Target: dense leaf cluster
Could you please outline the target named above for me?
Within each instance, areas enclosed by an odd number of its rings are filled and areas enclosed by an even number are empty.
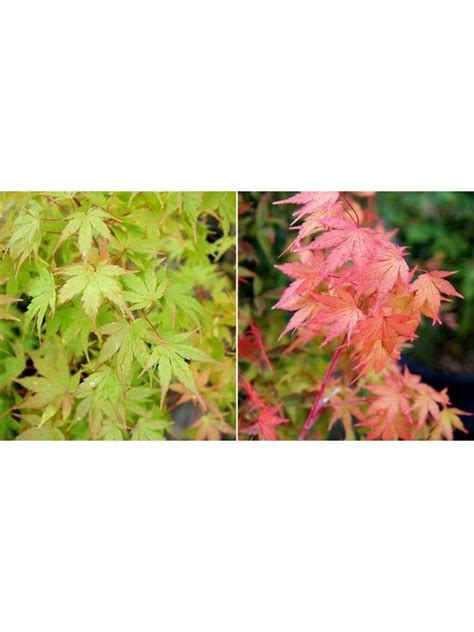
[[[235,194],[215,192],[195,193],[3,193],[0,202],[0,439],[149,439],[183,438],[208,439],[232,438],[235,433],[234,346],[235,308],[234,275],[235,241]]]
[[[286,250],[293,254],[293,260],[274,266],[291,280],[273,307],[292,313],[278,340],[293,331],[295,339],[280,349],[276,360],[272,366],[273,347],[265,342],[264,328],[254,322],[254,314],[244,304],[244,329],[239,348],[244,376],[241,382],[242,399],[240,432],[244,436],[257,436],[261,439],[278,439],[291,419],[291,410],[285,399],[275,395],[284,385],[294,389],[290,400],[300,399],[303,409],[306,402],[295,377],[304,374],[305,368],[313,368],[306,357],[290,366],[291,376],[283,375],[280,358],[292,356],[316,343],[320,348],[331,344],[328,364],[323,375],[315,380],[312,406],[299,429],[298,438],[304,439],[315,429],[314,438],[322,438],[339,422],[346,438],[388,439],[453,439],[454,430],[464,430],[459,409],[451,408],[447,391],[437,392],[406,369],[402,371],[396,361],[401,359],[401,350],[417,338],[416,331],[423,317],[431,318],[433,325],[442,321],[441,305],[452,297],[463,298],[447,279],[454,272],[409,268],[406,249],[393,242],[393,233],[386,231],[376,211],[375,194],[367,193],[353,197],[340,192],[304,192],[273,202],[278,205],[291,203],[297,205],[290,228],[295,230]],[[262,386],[260,374],[253,373],[252,365],[273,375]],[[243,281],[253,278],[255,291],[255,272],[243,269]],[[249,243],[244,249],[248,257],[256,254]]]

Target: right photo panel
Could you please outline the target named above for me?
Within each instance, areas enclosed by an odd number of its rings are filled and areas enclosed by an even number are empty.
[[[239,192],[239,343],[239,440],[473,440],[474,429],[474,192]]]

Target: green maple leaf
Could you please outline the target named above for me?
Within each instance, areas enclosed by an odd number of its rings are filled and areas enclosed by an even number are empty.
[[[115,420],[111,418],[106,418],[103,423],[100,438],[103,440],[111,440],[115,441],[120,440],[124,440],[124,432],[122,428],[119,423]]]
[[[122,383],[128,382],[132,371],[133,360],[136,359],[142,367],[145,366],[150,354],[147,346],[145,340],[148,334],[146,321],[142,319],[137,319],[130,323],[127,321],[119,321],[107,324],[99,329],[99,333],[107,335],[108,339],[102,346],[98,359],[98,363],[102,364],[108,361],[109,359],[114,358],[118,376]]]
[[[47,321],[47,335],[54,334],[60,330],[62,341],[66,345],[71,345],[71,349],[80,349],[87,355],[89,338],[92,328],[90,319],[81,308],[71,305],[67,306],[61,306],[51,318]]]
[[[77,422],[87,415],[93,438],[104,438],[103,433],[113,432],[110,427],[111,422],[115,425],[119,423],[125,426],[125,412],[123,404],[122,389],[116,372],[110,366],[103,366],[89,376],[80,384],[76,394],[77,399],[82,400],[77,408],[75,418]]]
[[[215,363],[213,359],[205,353],[198,349],[190,345],[182,344],[191,334],[186,333],[168,337],[167,344],[156,346],[143,369],[145,371],[152,367],[158,366],[158,375],[161,387],[161,396],[160,407],[163,406],[164,398],[168,390],[173,375],[181,384],[199,399],[201,399],[192,373],[186,360],[192,360],[211,363]]]
[[[192,428],[197,430],[196,436],[196,440],[220,440],[223,435],[235,435],[235,430],[221,417],[211,414],[207,414],[198,418],[196,422],[192,425]]]
[[[11,314],[8,310],[1,307],[3,305],[10,305],[20,301],[20,299],[6,295],[0,293],[0,320],[19,321],[19,318]],[[0,333],[0,341],[3,337]]]
[[[177,310],[180,312],[180,320],[184,321],[188,320],[200,329],[200,321],[199,317],[204,317],[205,313],[203,308],[199,302],[191,296],[189,286],[181,284],[177,281],[173,281],[167,289],[164,295],[164,299],[170,314],[172,324],[174,325],[176,321]]]
[[[34,428],[30,428],[22,432],[18,435],[17,440],[41,440],[39,441],[63,440],[66,438],[59,428],[51,427],[36,427]]]
[[[226,435],[225,425],[206,418],[199,427],[175,434],[167,404],[192,401],[195,407],[205,396],[207,413],[222,419],[234,419],[232,338],[234,321],[229,314],[234,277],[232,255],[224,251],[233,244],[235,197],[225,193],[179,192],[0,192],[0,439],[41,440],[92,440],[212,438],[218,433]],[[220,362],[216,370],[210,356]],[[216,262],[224,252],[223,264]]]
[[[221,218],[223,222],[223,228],[224,236],[228,234],[231,226],[235,224],[236,200],[236,194],[233,192],[204,192],[202,202],[203,210],[208,212],[218,218]]]
[[[173,425],[172,421],[153,417],[151,412],[149,415],[139,418],[134,427],[131,436],[132,440],[165,440],[165,431],[171,429]]]
[[[28,210],[20,214],[15,220],[13,225],[15,229],[7,244],[6,249],[10,254],[13,260],[18,260],[18,268],[32,252],[37,256],[41,241],[40,230],[40,221],[39,210],[35,208],[29,208]]]
[[[208,260],[204,263],[198,263],[190,267],[184,268],[180,272],[180,278],[184,281],[184,285],[188,284],[194,287],[199,286],[205,288],[210,291],[222,285],[223,281],[219,278],[219,274],[214,265],[212,265]]]
[[[2,388],[5,386],[24,371],[26,363],[26,359],[22,344],[18,341],[12,343],[14,354],[10,351],[7,357],[2,356],[0,375],[0,393],[2,392]]]
[[[112,235],[107,225],[104,220],[109,219],[116,219],[108,213],[97,207],[92,208],[71,214],[56,246],[56,250],[63,242],[74,234],[78,234],[78,245],[82,256],[86,259],[91,249],[93,237],[99,235],[106,239],[110,239]]]
[[[188,192],[183,194],[182,204],[183,210],[190,223],[193,233],[195,242],[197,238],[196,228],[199,216],[201,212],[202,192]]]
[[[165,280],[160,281],[153,269],[145,271],[144,280],[137,276],[124,277],[124,284],[128,287],[130,291],[125,291],[123,295],[125,299],[129,302],[132,310],[151,309],[164,294],[169,282]]]
[[[122,287],[114,277],[128,274],[126,270],[118,266],[100,262],[96,269],[89,264],[83,265],[73,265],[63,270],[61,274],[70,277],[62,287],[59,293],[58,300],[59,305],[70,300],[78,294],[82,294],[81,302],[87,315],[95,319],[100,306],[105,300],[109,300],[123,310],[125,305],[122,295]]]
[[[44,409],[42,420],[47,422],[62,406],[63,418],[68,418],[72,405],[73,395],[79,383],[80,373],[70,375],[67,355],[62,347],[57,345],[53,345],[46,348],[43,354],[36,352],[30,352],[37,374],[33,376],[14,380],[31,392],[26,397],[20,405],[21,408]]]
[[[39,276],[33,281],[28,292],[29,296],[33,297],[28,306],[25,318],[25,324],[28,326],[35,317],[39,339],[41,337],[41,328],[48,306],[50,309],[50,314],[54,314],[56,296],[55,281],[53,276],[49,271],[44,268],[39,268],[38,272]]]

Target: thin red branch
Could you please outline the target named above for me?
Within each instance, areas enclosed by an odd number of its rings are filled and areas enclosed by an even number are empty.
[[[338,359],[346,343],[347,335],[342,341],[336,350],[324,377],[309,414],[300,432],[298,439],[303,440],[306,438],[317,419],[317,416],[323,405],[322,402],[324,392],[328,382],[335,368]]]
[[[347,196],[343,192],[342,196],[344,200],[348,205],[354,213],[357,221],[357,226],[360,227],[360,222],[359,217],[357,212],[352,205],[349,200]]]
[[[269,358],[266,352],[265,348],[265,344],[262,338],[260,331],[251,318],[249,318],[249,322],[250,328],[255,339],[258,345],[264,364],[266,365],[270,372],[273,372],[272,366]]]

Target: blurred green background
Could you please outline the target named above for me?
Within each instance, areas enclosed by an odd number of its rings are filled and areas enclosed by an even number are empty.
[[[389,228],[398,228],[397,240],[409,247],[410,263],[426,269],[439,269],[458,272],[450,280],[463,295],[465,300],[456,298],[451,305],[445,305],[449,313],[441,325],[434,326],[425,318],[419,332],[419,337],[411,353],[415,360],[441,372],[454,373],[474,373],[474,192],[385,192],[377,194],[377,209]]]

